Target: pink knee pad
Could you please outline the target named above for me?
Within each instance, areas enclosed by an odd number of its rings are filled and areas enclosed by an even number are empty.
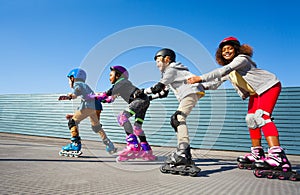
[[[124,126],[125,123],[129,121],[129,120],[125,113],[123,112],[121,113],[117,116],[117,119],[120,126]]]

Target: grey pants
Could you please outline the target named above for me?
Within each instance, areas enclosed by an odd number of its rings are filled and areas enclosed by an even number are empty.
[[[190,94],[180,101],[178,108],[178,112],[179,111],[183,112],[186,116],[188,116],[197,103],[198,101],[201,97],[201,95],[197,94]],[[183,115],[178,115],[177,118],[180,123],[184,123],[180,125],[177,128],[177,136],[178,144],[184,142],[190,144],[189,134],[188,132],[188,128],[186,124],[186,117],[182,116]]]

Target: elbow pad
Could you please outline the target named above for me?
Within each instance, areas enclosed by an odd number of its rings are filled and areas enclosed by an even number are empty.
[[[151,87],[151,90],[153,94],[155,94],[161,92],[165,87],[166,86],[162,83],[158,82],[155,86]]]
[[[109,96],[104,92],[102,92],[96,95],[96,97],[97,99],[101,101],[107,99]]]
[[[168,96],[169,92],[169,90],[167,90],[163,89],[159,94],[159,98],[164,98]]]
[[[101,101],[101,102],[106,103],[112,103],[114,100],[113,96],[108,96],[108,97]]]

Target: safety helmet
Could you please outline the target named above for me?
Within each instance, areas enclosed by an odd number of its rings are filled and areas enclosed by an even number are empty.
[[[78,68],[74,68],[76,69],[71,70],[67,76],[68,77],[74,77],[75,79],[79,79],[85,82],[86,78],[86,72],[82,69]]]
[[[171,62],[175,62],[176,58],[176,55],[174,51],[170,49],[166,48],[164,48],[156,52],[154,59],[156,62],[157,57],[163,56],[161,57],[170,56]]]
[[[121,76],[127,79],[129,78],[129,74],[126,68],[122,66],[117,65],[115,66],[111,66],[110,68],[111,72],[113,70],[120,74]]]
[[[229,44],[230,45],[235,45],[240,46],[240,43],[237,38],[231,36],[231,37],[224,38],[220,43],[219,46],[219,48],[221,48],[225,45]]]

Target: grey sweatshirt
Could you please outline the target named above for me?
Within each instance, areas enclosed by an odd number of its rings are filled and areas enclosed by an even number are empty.
[[[202,84],[209,89],[215,89],[219,86],[225,81],[230,80],[229,73],[235,69],[243,78],[253,89],[259,96],[266,91],[279,82],[279,81],[275,75],[265,70],[259,69],[257,68],[256,64],[252,61],[251,57],[243,54],[241,54],[234,58],[232,62],[220,68],[214,70],[201,76],[203,82],[214,81]],[[245,100],[250,95],[247,91],[232,83],[238,94]]]
[[[162,77],[160,81],[160,83],[161,83],[167,86],[168,85],[173,91],[177,99],[180,101],[185,97],[190,94],[204,92],[204,88],[203,88],[202,84],[199,83],[191,85],[186,83],[186,80],[190,77],[195,75],[190,72],[189,72],[188,68],[180,63],[181,62],[174,62],[167,66],[166,68],[162,73]]]

